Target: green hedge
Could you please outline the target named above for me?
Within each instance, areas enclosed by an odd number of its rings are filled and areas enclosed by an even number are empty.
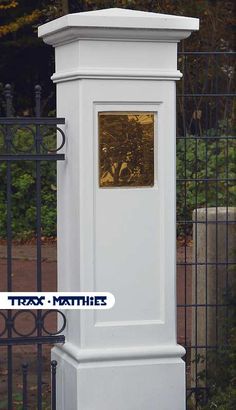
[[[185,220],[192,221],[192,213],[195,208],[205,207],[226,206],[236,206],[236,184],[232,179],[236,179],[236,139],[228,138],[223,136],[217,139],[195,138],[188,136],[186,138],[177,140],[177,178],[189,181],[177,181],[177,219],[183,221]],[[192,228],[192,223],[178,225],[178,233],[190,233]],[[208,182],[201,181],[207,178]]]
[[[10,164],[11,172],[12,202],[12,227],[13,237],[17,239],[26,239],[35,235],[36,229],[36,165],[35,161],[15,161]],[[53,161],[41,161],[41,205],[42,236],[56,236],[56,163]],[[4,161],[0,166],[0,237],[5,239],[7,227],[6,223],[7,219],[7,165]],[[18,152],[31,152],[31,146],[33,142],[31,131],[27,130],[13,130],[13,142]],[[49,149],[54,148],[55,134],[47,134],[45,130],[45,143]],[[1,152],[3,152],[3,136],[0,132],[0,142]]]

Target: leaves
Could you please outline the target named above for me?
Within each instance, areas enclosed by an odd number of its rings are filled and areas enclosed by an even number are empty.
[[[11,164],[12,210],[12,224],[13,234],[15,238],[24,239],[35,235],[36,229],[36,166],[34,161],[18,161]],[[41,161],[41,200],[42,204],[41,209],[42,235],[49,236],[56,236],[56,163],[52,161]],[[6,235],[7,208],[6,203],[7,169],[6,162],[0,163],[0,184],[1,188],[0,193],[0,237],[4,238]],[[29,152],[29,148],[32,144],[32,132],[26,129],[14,134],[14,144],[18,151]],[[46,137],[51,140],[55,139],[55,134]],[[3,147],[2,152],[5,152]]]
[[[236,141],[223,135],[220,139],[195,138],[192,136],[187,136],[186,138],[177,140],[177,178],[181,180],[177,182],[177,210],[178,220],[183,220],[191,221],[184,226],[178,226],[178,234],[189,234],[192,229],[192,213],[195,208],[205,207],[226,206],[235,206],[236,198],[236,189],[233,180],[236,174]],[[184,227],[187,231],[183,232]]]
[[[7,10],[17,7],[18,3],[18,2],[14,0],[9,2],[8,0],[4,1],[3,0],[3,4],[0,4],[0,10]]]
[[[42,14],[43,13],[39,10],[33,10],[32,13],[23,16],[18,18],[14,21],[4,25],[0,26],[0,38],[8,34],[10,34],[16,32],[20,29],[26,26],[26,25],[30,25],[36,22]]]

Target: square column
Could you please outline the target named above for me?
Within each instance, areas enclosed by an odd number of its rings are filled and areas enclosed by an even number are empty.
[[[113,293],[117,302],[110,311],[67,311],[66,344],[53,349],[53,358],[58,361],[57,393],[59,410],[185,410],[185,366],[181,357],[186,353],[176,340],[175,181],[175,132],[176,100],[175,81],[182,76],[177,69],[177,42],[187,37],[198,28],[198,19],[119,9],[108,9],[65,16],[39,27],[39,34],[45,42],[54,46],[56,54],[56,71],[52,78],[57,85],[57,114],[66,118],[66,160],[58,165],[58,281],[59,291],[107,291]]]

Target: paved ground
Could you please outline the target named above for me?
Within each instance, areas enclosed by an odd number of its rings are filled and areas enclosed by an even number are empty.
[[[22,260],[32,261],[36,260],[36,247],[35,245],[27,244],[26,245],[14,244],[12,250],[12,255],[13,259]],[[56,262],[57,256],[56,245],[55,241],[54,243],[44,244],[42,244],[42,260],[48,262]],[[6,245],[4,244],[0,244],[0,259],[5,259],[7,255]]]
[[[12,269],[12,275],[13,291],[29,291],[36,290],[36,246],[31,244],[29,245],[14,245],[12,254],[13,258]],[[30,383],[29,387],[30,401],[33,402],[36,396],[37,388],[36,378],[37,356],[36,347],[30,346],[18,346],[13,348],[14,360],[14,392],[20,392],[22,387],[21,363],[25,361],[30,362]],[[54,291],[57,287],[56,243],[42,245],[42,285],[44,291]],[[177,268],[177,297],[179,305],[191,301],[191,268],[182,266]],[[178,308],[178,341],[182,344],[189,343],[191,338],[191,309],[186,312],[184,308]],[[7,349],[2,347],[0,350],[0,409],[5,410],[4,404],[1,406],[6,396],[7,388]],[[47,403],[47,393],[50,389],[50,346],[45,346],[43,352],[44,367],[43,378],[43,387],[45,394],[45,403]],[[6,248],[5,244],[0,244],[0,291],[5,291],[7,287],[7,271]],[[16,326],[19,331],[25,333],[32,329],[32,318],[29,313],[24,313],[19,316],[17,320]],[[51,314],[48,318],[47,323],[47,327],[53,331],[56,329],[56,319],[55,314]],[[177,254],[178,262],[185,262],[185,254],[184,247],[179,246]],[[191,246],[186,247],[186,256],[188,262],[191,258]],[[14,410],[18,410],[18,405],[20,398],[16,394]],[[3,322],[0,316],[0,333],[3,326]],[[36,408],[30,405],[29,410]]]

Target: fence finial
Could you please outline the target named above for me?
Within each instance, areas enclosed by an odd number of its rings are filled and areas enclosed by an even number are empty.
[[[56,372],[57,362],[56,360],[52,360],[51,363],[52,372]]]
[[[35,87],[35,111],[36,117],[40,117],[41,113],[41,94],[42,88],[38,83]]]
[[[12,86],[10,84],[6,84],[4,88],[4,92],[6,103],[6,114],[7,116],[11,116],[12,114]]]

